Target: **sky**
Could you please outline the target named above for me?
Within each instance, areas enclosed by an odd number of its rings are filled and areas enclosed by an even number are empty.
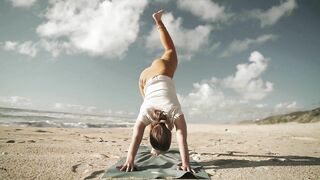
[[[136,117],[143,101],[138,89],[138,82],[141,71],[150,65],[154,59],[158,58],[163,52],[151,14],[161,8],[165,9],[163,20],[176,46],[179,64],[174,79],[179,100],[187,120],[191,122],[206,122],[217,123],[259,119],[272,115],[301,110],[308,110],[320,106],[320,62],[319,58],[320,42],[320,1],[308,0],[280,0],[257,1],[241,0],[237,1],[189,0],[156,0],[152,1],[140,0],[89,0],[2,0],[0,6],[0,106],[9,107],[96,114],[112,114]]]

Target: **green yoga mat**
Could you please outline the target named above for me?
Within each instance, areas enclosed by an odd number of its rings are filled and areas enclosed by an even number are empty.
[[[107,170],[102,178],[109,178],[107,179],[116,178],[126,178],[130,179],[137,178],[149,179],[164,178],[162,179],[169,178],[181,178],[188,179],[186,178],[199,179],[209,179],[208,175],[196,161],[190,160],[190,164],[192,168],[196,171],[196,173],[192,173],[180,170],[177,170],[177,165],[180,164],[181,166],[181,160],[179,152],[176,148],[162,153],[158,156],[152,156],[148,147],[144,146],[140,146],[140,147],[136,156],[135,163],[137,170],[132,172],[123,172],[115,167],[125,164],[126,158],[122,158],[114,165]]]

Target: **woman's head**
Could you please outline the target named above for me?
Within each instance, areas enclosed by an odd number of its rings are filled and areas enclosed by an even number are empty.
[[[166,116],[164,112],[159,110],[155,110],[154,113],[154,117],[155,123],[151,124],[150,135],[150,142],[153,148],[157,150],[166,151],[170,148],[171,142],[171,130],[166,126],[166,122],[168,122],[167,116]]]

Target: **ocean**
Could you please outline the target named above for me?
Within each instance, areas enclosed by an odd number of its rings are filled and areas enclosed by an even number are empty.
[[[27,127],[47,127],[70,128],[100,128],[123,127],[132,127],[135,121],[135,117],[124,116],[102,115],[98,115],[84,114],[61,112],[43,111],[39,110],[19,109],[14,108],[0,107],[0,125],[8,126],[13,125],[17,125]]]

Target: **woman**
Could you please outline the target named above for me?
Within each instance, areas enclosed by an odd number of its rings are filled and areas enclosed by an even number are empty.
[[[171,131],[175,125],[176,129],[176,132],[182,164],[178,169],[194,172],[194,170],[190,168],[187,140],[187,129],[186,124],[176,93],[174,83],[172,79],[177,67],[177,57],[175,48],[171,38],[164,25],[161,19],[163,13],[163,9],[153,14],[153,18],[158,28],[160,39],[165,51],[161,58],[154,60],[150,67],[146,68],[141,74],[139,82],[139,86],[141,94],[144,98],[144,101],[140,109],[140,112],[134,127],[132,141],[129,147],[126,163],[118,168],[122,171],[134,171],[134,160],[143,136],[144,131],[146,126],[151,125],[150,132],[150,142],[153,147],[151,153],[154,155],[159,155],[160,151],[165,151],[169,149],[171,142]]]

